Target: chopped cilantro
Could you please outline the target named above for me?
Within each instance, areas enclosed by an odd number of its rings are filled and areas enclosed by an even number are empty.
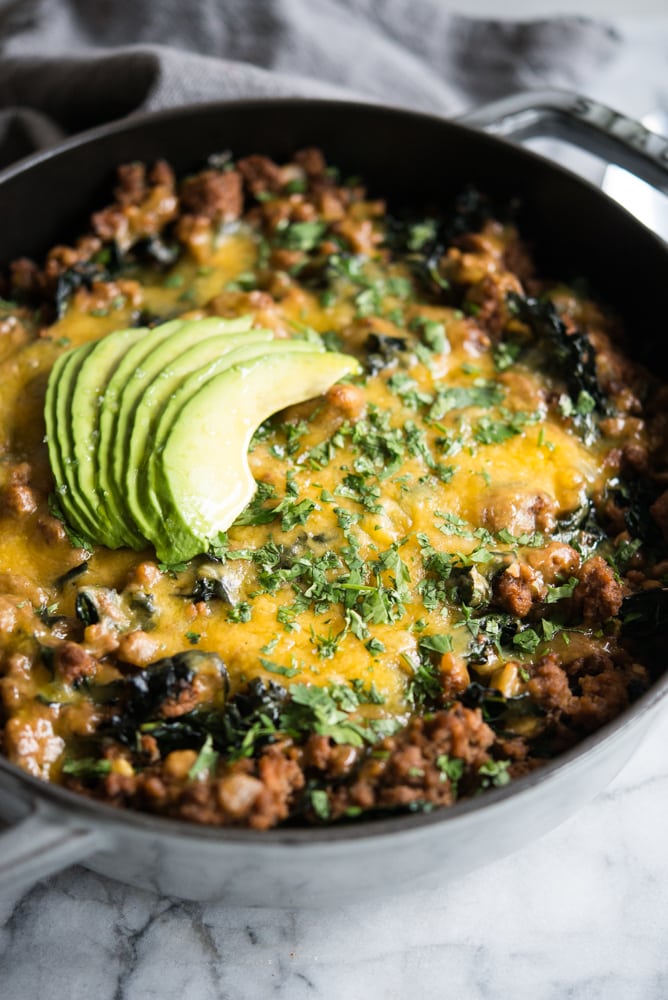
[[[343,634],[333,634],[331,630],[325,635],[318,635],[312,627],[311,630],[311,640],[316,649],[319,656],[323,659],[332,659],[337,650]]]
[[[291,678],[297,675],[301,672],[299,668],[294,666],[288,667],[262,657],[260,657],[260,662],[263,669],[270,673],[282,676],[287,678]]]
[[[441,654],[452,651],[453,647],[453,640],[451,634],[434,634],[421,637],[418,642],[419,651],[435,652]]]
[[[288,194],[305,193],[308,188],[307,181],[303,178],[294,178],[287,183],[284,187],[284,191]]]
[[[62,772],[67,775],[80,778],[95,777],[102,777],[108,775],[111,771],[111,761],[106,759],[84,758],[79,759],[66,759],[62,767]]]
[[[566,583],[559,585],[552,585],[548,586],[545,599],[546,603],[551,604],[565,598],[571,598],[578,583],[577,577],[571,577]]]
[[[351,685],[360,703],[364,703],[381,705],[385,703],[386,699],[377,689],[373,681],[367,686],[362,679],[356,678],[351,681]]]
[[[312,789],[310,793],[310,799],[313,810],[317,817],[322,820],[329,820],[330,812],[330,807],[329,798],[327,792],[322,789]]]
[[[482,444],[495,444],[502,443],[522,433],[525,427],[540,420],[541,416],[539,412],[529,413],[520,411],[514,412],[502,409],[502,419],[494,420],[489,417],[483,417],[477,422],[474,433],[475,440]]]
[[[321,241],[328,227],[326,222],[314,220],[314,221],[292,222],[279,231],[279,241],[280,245],[289,249],[300,250],[306,252],[313,250]]]
[[[506,760],[496,761],[490,760],[481,765],[478,772],[482,779],[482,787],[485,788],[492,786],[501,787],[509,783],[511,779],[509,772],[510,761]]]
[[[276,498],[276,493],[273,485],[263,482],[259,482],[254,497],[234,522],[235,526],[248,525],[259,525],[269,523],[275,519],[275,510],[265,508],[265,501]]]
[[[513,636],[513,645],[524,652],[531,653],[535,652],[542,639],[533,628],[527,628]]]
[[[442,782],[449,781],[453,787],[453,791],[456,795],[457,785],[463,775],[465,765],[462,759],[450,756],[446,754],[440,754],[436,760],[436,765],[440,772],[440,779]]]
[[[198,778],[202,775],[212,773],[218,760],[219,754],[213,747],[213,742],[211,734],[207,734],[206,738],[200,750],[196,759],[188,772],[188,780],[192,781]]]
[[[281,717],[281,725],[288,734],[298,737],[313,732],[329,737],[335,742],[340,744],[347,743],[360,748],[368,737],[368,733],[363,726],[352,721],[348,716],[357,707],[358,701],[352,689],[334,685],[329,688],[303,684],[294,684],[290,690],[291,699]]]
[[[552,639],[561,629],[559,625],[546,619],[541,619],[541,625],[544,638],[548,641]]]
[[[245,601],[241,601],[233,606],[227,613],[227,621],[234,623],[245,623],[251,620],[252,614],[252,609],[250,604]]]
[[[316,507],[316,504],[311,500],[307,498],[297,501],[292,498],[287,497],[275,508],[275,512],[281,512],[281,529],[286,532],[290,530],[296,526],[305,524],[309,516]]]
[[[498,405],[504,399],[504,392],[501,386],[496,383],[478,379],[475,385],[469,386],[455,386],[439,388],[429,411],[429,419],[438,421],[451,410],[471,407],[486,408]]]
[[[177,288],[183,285],[185,280],[183,274],[176,272],[174,272],[165,277],[162,283],[164,288]]]
[[[514,364],[521,352],[521,344],[509,341],[502,341],[493,349],[493,356],[496,369],[502,372],[506,370]]]
[[[423,251],[425,247],[436,239],[437,231],[437,223],[435,219],[431,218],[426,218],[411,225],[408,229],[406,243],[408,250],[415,252]]]

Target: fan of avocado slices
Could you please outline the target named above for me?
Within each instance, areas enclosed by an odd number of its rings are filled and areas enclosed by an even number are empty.
[[[311,341],[275,339],[271,330],[254,328],[252,316],[230,319],[172,320],[155,327],[122,329],[62,354],[54,366],[48,382],[45,405],[48,452],[60,510],[71,530],[86,544],[142,549],[152,544],[161,562],[178,563],[208,551],[220,533],[226,531],[254,496],[256,485],[248,463],[248,448],[254,432],[271,414],[324,393],[343,377],[360,372],[358,362],[351,356],[329,351]]]

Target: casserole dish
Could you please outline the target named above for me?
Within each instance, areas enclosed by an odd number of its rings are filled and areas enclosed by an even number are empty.
[[[241,155],[260,150],[280,159],[301,145],[316,144],[345,169],[362,171],[372,187],[398,202],[438,202],[445,191],[472,183],[501,200],[521,194],[520,226],[537,248],[541,269],[582,272],[635,328],[647,330],[647,343],[638,344],[637,357],[665,376],[665,347],[652,336],[661,307],[660,277],[667,260],[665,246],[592,187],[534,155],[462,124],[389,109],[337,102],[282,101],[233,103],[182,109],[100,129],[6,172],[0,186],[6,229],[0,253],[4,261],[23,254],[37,255],[75,229],[100,194],[118,163],[167,157],[181,173],[199,165],[209,153],[228,147]],[[616,721],[542,769],[480,799],[462,803],[445,812],[389,819],[338,828],[262,832],[199,829],[152,817],[119,812],[31,779],[3,760],[0,764],[3,815],[18,824],[5,838],[1,876],[16,883],[37,878],[66,863],[83,859],[94,869],[147,888],[189,898],[272,905],[311,904],[350,896],[350,892],[434,885],[505,853],[560,821],[603,786],[627,759],[667,685],[661,681]],[[665,143],[605,109],[566,94],[517,99],[476,113],[468,121],[510,138],[566,133],[665,189]]]

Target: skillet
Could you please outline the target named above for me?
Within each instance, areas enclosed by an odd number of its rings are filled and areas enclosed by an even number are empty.
[[[668,351],[663,333],[668,247],[590,183],[514,143],[536,136],[561,137],[631,171],[668,193],[668,143],[638,124],[590,100],[563,92],[532,92],[487,105],[454,122],[414,112],[341,101],[257,100],[206,104],[126,119],[94,130],[19,163],[0,175],[0,264],[19,256],[40,257],[48,248],[80,230],[111,187],[116,166],[127,161],[166,158],[180,174],[200,167],[209,154],[229,148],[238,156],[259,152],[281,160],[302,146],[322,146],[328,161],[365,177],[372,195],[385,197],[395,206],[437,203],[471,183],[501,201],[520,196],[519,227],[534,247],[539,270],[571,277],[585,274],[601,299],[610,302],[633,332],[634,356],[668,377]],[[504,787],[445,810],[326,828],[243,831],[202,827],[118,809],[41,782],[0,757],[0,816],[12,826],[0,835],[0,889],[28,884],[76,861],[121,881],[182,898],[250,905],[319,905],[364,894],[435,887],[518,848],[562,821],[601,790],[630,758],[668,691],[668,673],[620,717],[544,767]]]

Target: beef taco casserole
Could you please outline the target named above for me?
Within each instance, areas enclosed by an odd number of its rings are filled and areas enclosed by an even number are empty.
[[[623,345],[633,337],[578,276],[538,275],[508,205],[494,205],[473,189],[445,198],[438,212],[396,213],[309,148],[280,165],[262,156],[212,158],[203,171],[177,181],[166,162],[122,166],[114,199],[72,246],[54,246],[41,267],[25,258],[10,265],[0,301],[0,668],[2,751],[27,772],[113,804],[203,823],[264,829],[283,823],[325,823],[446,806],[531,771],[612,719],[648,688],[658,668],[655,637],[666,614],[668,389],[628,358]],[[330,385],[311,397],[308,364],[328,368]],[[251,494],[232,504],[248,462]],[[240,410],[253,430],[250,446],[235,424]],[[238,392],[252,359],[260,376]],[[221,343],[236,363],[220,363]]]

